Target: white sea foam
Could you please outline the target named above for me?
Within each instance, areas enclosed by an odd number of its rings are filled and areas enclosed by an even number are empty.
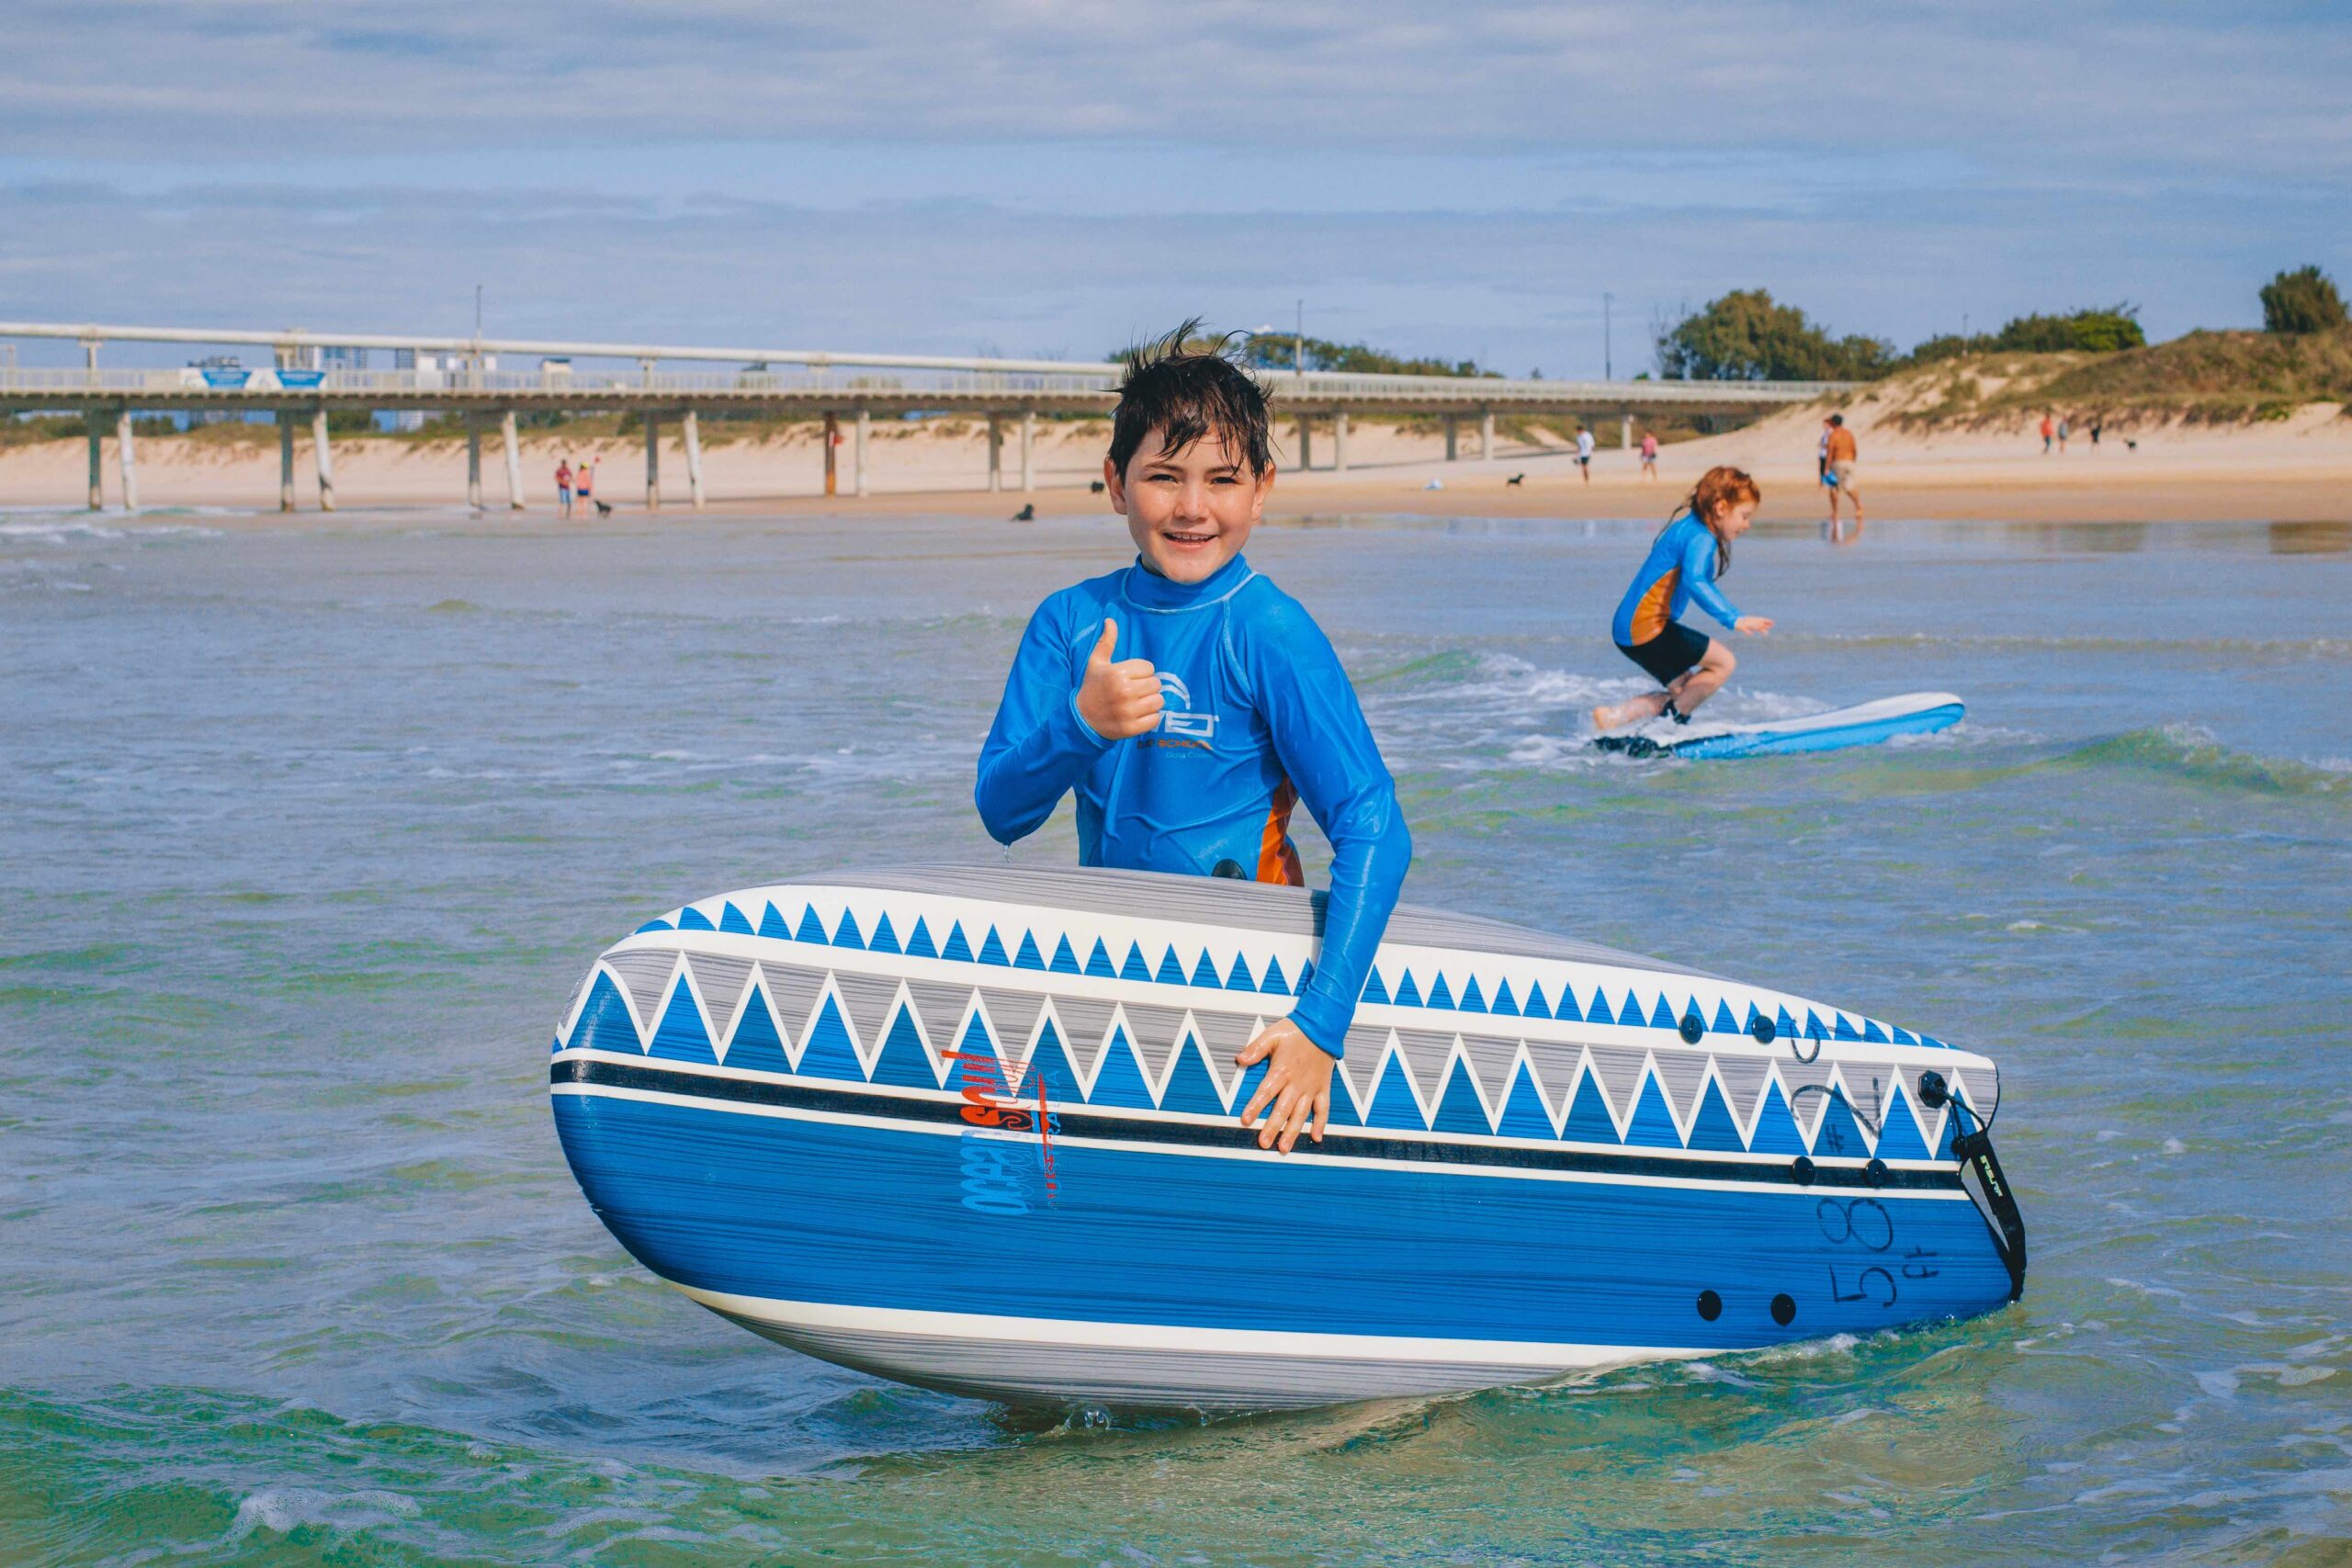
[[[129,539],[142,541],[164,538],[221,537],[222,530],[185,524],[100,524],[82,518],[62,517],[40,521],[17,521],[0,523],[0,539],[18,539],[45,544],[62,545],[80,541],[112,542]]]
[[[415,1517],[422,1510],[415,1501],[400,1494],[380,1490],[342,1493],[307,1486],[266,1487],[243,1499],[225,1540],[236,1542],[260,1529],[283,1536],[307,1525],[344,1533]]]

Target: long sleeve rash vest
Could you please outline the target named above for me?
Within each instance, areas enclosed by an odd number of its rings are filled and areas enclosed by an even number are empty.
[[[1659,533],[1614,615],[1611,636],[1621,647],[1633,647],[1653,640],[1694,601],[1728,629],[1736,629],[1740,613],[1716,586],[1717,544],[1713,533],[1692,514],[1684,512]]]
[[[1041,604],[1026,628],[979,761],[975,802],[990,835],[1008,845],[1039,828],[1073,788],[1082,865],[1245,877],[1295,886],[1303,877],[1287,826],[1295,804],[1303,801],[1334,850],[1318,961],[1289,1016],[1312,1042],[1337,1058],[1409,862],[1412,848],[1389,775],[1335,651],[1306,611],[1237,556],[1200,584],[1178,584],[1137,564],[1057,592]],[[1158,728],[1123,742],[1105,741],[1079,714],[1075,698],[1106,617],[1118,623],[1114,659],[1147,658],[1158,671],[1165,705]]]

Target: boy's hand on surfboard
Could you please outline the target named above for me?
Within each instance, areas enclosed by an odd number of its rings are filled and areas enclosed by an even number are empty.
[[[1328,1122],[1334,1060],[1286,1018],[1264,1028],[1235,1059],[1245,1069],[1271,1057],[1266,1074],[1239,1118],[1243,1127],[1250,1128],[1271,1105],[1265,1126],[1259,1132],[1258,1146],[1290,1153],[1300,1133],[1308,1131],[1315,1141],[1321,1141]]]
[[[1112,658],[1117,636],[1116,622],[1106,617],[1101,637],[1089,658],[1076,701],[1078,711],[1097,734],[1114,742],[1148,733],[1159,726],[1165,701],[1154,666],[1144,658],[1115,661]]]
[[[1735,624],[1734,630],[1739,633],[1759,635],[1770,633],[1775,625],[1773,618],[1751,615],[1741,615]]]

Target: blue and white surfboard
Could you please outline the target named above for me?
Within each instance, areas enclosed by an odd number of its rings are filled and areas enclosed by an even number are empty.
[[[1993,1064],[1927,1035],[1794,997],[1494,921],[1403,908],[1390,923],[1337,1077],[1330,1134],[1286,1156],[1260,1150],[1234,1119],[1256,1084],[1232,1058],[1304,986],[1317,956],[1320,896],[1248,883],[1121,873],[934,867],[808,878],[707,899],[656,919],[598,957],[559,1021],[550,1068],[555,1120],[570,1163],[597,1214],[640,1263],[703,1305],[809,1354],[907,1382],[1003,1400],[1226,1410],[1482,1387],[1643,1359],[1685,1357],[1961,1317],[1999,1307],[2022,1289],[2024,1236],[1980,1128],[1998,1101]]]
[[[1929,733],[1951,727],[1964,716],[1964,703],[1957,695],[1942,693],[1916,693],[1799,717],[1744,724],[1713,723],[1698,718],[1684,726],[1658,720],[1624,731],[1599,736],[1594,743],[1601,749],[1639,756],[1669,755],[1690,758],[1725,758],[1831,750],[1879,743],[1903,735]]]

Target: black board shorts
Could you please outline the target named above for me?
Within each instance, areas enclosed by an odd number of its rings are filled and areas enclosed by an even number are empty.
[[[1657,637],[1638,645],[1618,644],[1621,652],[1663,684],[1670,684],[1701,661],[1705,655],[1710,638],[1679,622],[1670,622]]]

